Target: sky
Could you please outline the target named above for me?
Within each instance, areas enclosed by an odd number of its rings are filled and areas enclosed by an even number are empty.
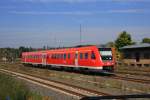
[[[56,47],[61,46],[59,47],[66,46],[72,46],[82,44],[104,44],[108,42],[113,41],[116,39],[120,32],[124,31],[124,30],[131,34],[133,41],[140,42],[143,38],[148,37],[150,38],[150,0],[1,0],[0,3],[0,48],[5,47],[10,47],[29,46],[37,48],[46,45]],[[81,44],[80,41],[80,24],[81,26]]]

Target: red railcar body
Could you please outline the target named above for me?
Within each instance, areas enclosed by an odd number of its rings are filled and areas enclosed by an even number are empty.
[[[70,48],[60,49],[48,50],[32,52],[23,52],[22,55],[22,63],[27,64],[49,66],[47,65],[54,66],[68,67],[75,68],[80,68],[102,70],[113,70],[114,68],[115,61],[113,57],[112,49],[110,48],[98,48],[95,46],[87,46],[85,47],[80,47]]]

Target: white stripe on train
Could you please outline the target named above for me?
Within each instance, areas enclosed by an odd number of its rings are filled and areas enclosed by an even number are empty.
[[[71,67],[78,68],[82,67],[83,68],[96,69],[103,69],[103,67],[101,66],[96,67],[98,66],[91,66],[93,67],[89,66],[80,66],[70,65],[56,64],[47,64],[37,63],[23,62],[21,62],[27,64],[40,65],[49,65],[58,66],[62,66]]]

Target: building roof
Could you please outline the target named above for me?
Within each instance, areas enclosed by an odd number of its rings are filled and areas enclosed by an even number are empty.
[[[143,43],[141,44],[131,45],[122,47],[121,49],[127,49],[140,48],[150,48],[150,44],[148,43]]]

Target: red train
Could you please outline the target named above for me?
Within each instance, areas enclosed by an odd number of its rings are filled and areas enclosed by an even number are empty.
[[[112,48],[99,48],[95,46],[87,46],[83,47],[78,47],[70,48],[60,49],[48,50],[32,52],[23,52],[22,55],[22,63],[25,64],[39,65],[44,66],[58,66],[63,68],[67,68],[67,67],[75,69],[84,69],[99,70],[103,70],[112,71],[114,70],[114,66],[115,62],[112,50]]]

